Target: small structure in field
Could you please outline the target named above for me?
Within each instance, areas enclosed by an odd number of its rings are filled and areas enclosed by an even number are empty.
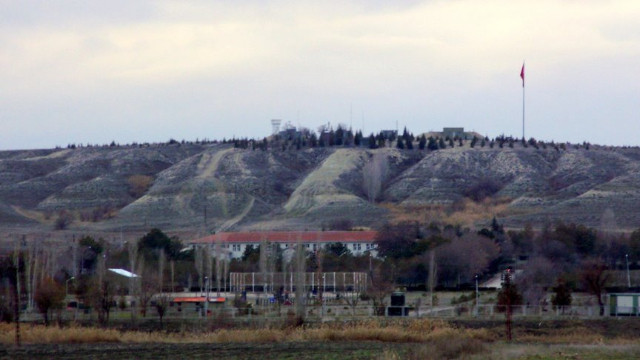
[[[610,312],[610,316],[639,316],[640,314],[639,299],[640,301],[640,293],[611,293],[607,295]]]

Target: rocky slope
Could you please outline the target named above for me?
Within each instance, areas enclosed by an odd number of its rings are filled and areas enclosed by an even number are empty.
[[[640,228],[640,148],[577,148],[571,145],[565,149],[522,147],[519,143],[513,148],[471,147],[467,144],[436,151],[401,150],[390,148],[372,150],[361,148],[320,148],[296,150],[244,150],[221,144],[179,144],[142,147],[103,147],[0,152],[0,228],[52,229],[62,215],[74,219],[69,228],[81,230],[104,231],[121,229],[138,230],[156,226],[169,230],[204,228],[208,231],[247,229],[306,229],[318,228],[336,220],[350,219],[354,225],[375,226],[392,217],[391,207],[409,211],[438,204],[453,204],[466,197],[491,196],[509,204],[499,215],[508,226],[521,226],[527,222],[537,225],[558,219],[599,227],[603,222],[624,229]],[[363,180],[368,171],[366,165],[375,157],[383,159],[384,169],[378,201],[372,202]]]

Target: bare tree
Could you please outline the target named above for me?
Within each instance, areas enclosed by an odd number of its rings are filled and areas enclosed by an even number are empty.
[[[438,251],[436,259],[439,265],[438,272],[442,281],[446,282],[450,285],[470,281],[477,274],[481,273],[486,270],[492,260],[496,258],[499,253],[499,249],[493,240],[474,234],[467,234],[462,237],[455,237],[448,243],[438,247]]]
[[[194,257],[195,263],[195,267],[198,274],[198,283],[200,291],[202,291],[203,287],[203,279],[205,275],[204,272],[204,251],[202,247],[197,246],[195,249]]]
[[[296,245],[296,254],[295,263],[296,267],[295,280],[295,294],[296,314],[298,321],[303,322],[305,317],[305,274],[306,266],[305,262],[306,258],[306,253],[304,248],[299,238]]]
[[[317,267],[316,274],[315,278],[317,282],[315,285],[317,290],[317,298],[320,304],[321,308],[321,313],[324,317],[324,305],[322,281],[323,276],[324,258],[324,250],[317,239],[316,257]]]
[[[226,291],[227,287],[227,280],[229,273],[229,262],[227,258],[223,258],[222,260],[223,264],[223,291]]]
[[[606,272],[607,266],[599,259],[588,259],[583,262],[581,278],[586,289],[590,293],[597,299],[600,309],[600,315],[604,316],[604,309],[603,294],[604,294],[606,285],[610,278],[610,274]]]
[[[28,241],[26,248],[27,249],[25,265],[25,282],[27,293],[27,299],[28,303],[27,305],[28,309],[32,309],[34,305],[34,300],[33,275],[33,270],[35,258],[35,242]]]
[[[260,248],[259,267],[263,282],[263,292],[266,296],[267,288],[267,283],[266,281],[268,273],[268,247],[266,239],[262,237],[261,241]]]
[[[146,317],[147,310],[153,297],[157,292],[158,283],[158,279],[152,275],[148,273],[143,275],[140,281],[140,288],[138,292],[138,301],[140,310],[142,317]]]
[[[369,278],[370,285],[367,289],[367,294],[372,301],[373,305],[374,315],[380,316],[385,314],[385,309],[386,305],[385,298],[394,289],[393,282],[389,277],[390,272],[383,269],[381,264],[370,271]]]
[[[215,261],[213,257],[212,246],[213,245],[209,242],[206,246],[206,250],[205,265],[206,270],[205,271],[207,275],[209,283],[204,285],[207,286],[210,290],[214,278],[213,275],[214,263]]]
[[[380,194],[383,182],[384,182],[388,172],[388,165],[387,158],[381,153],[375,153],[363,167],[363,189],[369,201],[374,203]]]
[[[47,277],[39,286],[35,293],[35,304],[42,315],[46,326],[49,326],[49,316],[50,310],[62,308],[65,296],[65,291],[63,287],[58,284],[51,278]]]
[[[164,249],[160,248],[162,249],[159,249],[158,268],[158,286],[160,293],[164,287],[164,271],[166,260],[166,255]]]
[[[163,324],[163,318],[167,311],[171,300],[170,296],[166,294],[160,293],[159,295],[155,297],[155,304],[154,306],[158,315],[160,321],[160,325],[162,328]]]
[[[347,305],[351,307],[352,315],[355,316],[356,314],[356,309],[361,299],[361,295],[366,289],[366,276],[362,277],[361,274],[352,273],[353,279],[353,288],[349,290],[346,283],[347,282],[343,283],[344,289],[343,294],[343,298]]]
[[[141,274],[137,271],[140,270],[136,268],[138,257],[138,244],[134,241],[130,241],[127,245],[128,256],[130,268],[132,273]],[[132,276],[129,280],[129,294],[132,299],[136,297],[137,293],[137,284],[140,279]],[[131,318],[133,322],[136,317],[136,311],[135,306],[131,306]]]
[[[546,299],[546,293],[545,289],[551,287],[558,273],[558,270],[554,263],[553,263],[543,256],[538,256],[530,259],[525,266],[522,275],[516,278],[515,282],[521,290],[525,303],[532,305],[536,305],[543,304]]]
[[[103,325],[107,323],[109,319],[111,309],[115,302],[115,292],[113,288],[113,284],[106,278],[106,271],[105,256],[99,256],[97,260],[98,260],[96,272],[96,282],[90,289],[90,297],[94,306],[98,312],[98,322]]]
[[[429,305],[433,308],[434,304],[434,289],[437,283],[437,268],[435,260],[435,250],[431,250],[429,253],[428,281],[429,297],[430,301]]]

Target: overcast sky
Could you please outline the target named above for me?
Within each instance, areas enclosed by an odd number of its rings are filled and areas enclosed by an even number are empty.
[[[526,136],[540,139],[618,145],[640,145],[640,0],[503,1],[499,0],[407,1],[168,1],[116,0],[102,1],[0,0],[0,149],[47,148],[70,143],[147,142],[201,138],[262,137],[270,134],[272,118],[313,129],[324,123],[351,125],[366,132],[406,127],[416,133],[457,125],[492,137],[501,134],[522,136],[522,98],[521,65],[526,60]]]

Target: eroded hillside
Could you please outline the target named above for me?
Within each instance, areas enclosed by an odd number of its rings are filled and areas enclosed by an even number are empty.
[[[6,229],[19,227],[43,230],[63,227],[88,230],[144,229],[154,225],[170,230],[199,228],[207,232],[240,229],[305,229],[320,228],[338,220],[348,219],[355,226],[374,227],[397,216],[403,209],[421,219],[432,216],[434,206],[446,212],[460,211],[459,203],[480,202],[485,198],[499,199],[499,213],[487,213],[485,217],[499,216],[508,226],[521,226],[527,222],[537,225],[558,219],[596,226],[606,225],[629,229],[640,227],[640,149],[568,147],[564,149],[523,147],[518,144],[512,148],[470,147],[468,142],[461,146],[434,151],[325,147],[296,150],[258,150],[238,149],[226,144],[178,144],[143,147],[104,147],[0,152],[0,226]],[[370,165],[374,160],[378,168],[374,171]],[[68,221],[63,224],[58,220],[64,216]]]

